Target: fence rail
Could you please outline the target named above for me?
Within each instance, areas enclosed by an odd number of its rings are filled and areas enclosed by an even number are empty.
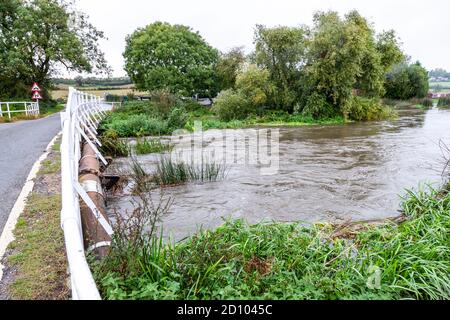
[[[78,91],[73,88],[69,88],[69,93],[65,112],[61,113],[62,136],[61,147],[61,165],[62,197],[61,226],[64,232],[65,243],[71,279],[72,300],[95,300],[101,298],[86,259],[83,238],[83,233],[80,212],[80,197],[94,214],[98,211],[94,204],[90,202],[86,192],[78,181],[79,169],[79,162],[81,155],[81,143],[88,143],[96,153],[97,158],[106,165],[106,161],[97,148],[102,145],[97,138],[97,128],[106,111],[111,109],[111,105],[102,101],[99,97]]]
[[[39,116],[39,103],[37,102],[0,102],[0,117],[4,117],[4,114],[7,114],[9,119],[11,119],[11,114],[14,113],[24,113],[28,116]],[[23,105],[23,109],[16,109],[14,108],[18,105],[20,106]]]

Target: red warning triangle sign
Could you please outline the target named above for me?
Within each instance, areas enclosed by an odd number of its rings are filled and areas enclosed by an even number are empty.
[[[40,96],[39,92],[35,91],[33,94],[32,99],[37,99],[35,100],[42,99],[41,94]]]
[[[37,90],[37,92],[41,91],[41,90],[37,83],[35,82],[32,87],[31,91],[36,92]]]

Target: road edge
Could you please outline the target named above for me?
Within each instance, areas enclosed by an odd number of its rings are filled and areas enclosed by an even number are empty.
[[[26,205],[27,198],[34,188],[35,180],[40,169],[43,161],[47,158],[50,152],[52,147],[55,143],[58,137],[61,133],[61,131],[54,136],[47,146],[44,152],[33,165],[28,175],[24,185],[11,210],[7,221],[0,236],[0,282],[3,277],[3,272],[4,266],[1,262],[9,245],[15,238],[13,233],[18,219],[22,213]]]

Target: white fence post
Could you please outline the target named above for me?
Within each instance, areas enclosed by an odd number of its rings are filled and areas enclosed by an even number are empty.
[[[11,114],[14,113],[25,113],[26,116],[34,115],[34,116],[38,117],[40,112],[39,109],[39,102],[0,102],[0,117],[4,117],[4,113],[8,113],[8,118],[10,119],[12,118]],[[11,105],[23,105],[23,109],[15,110],[11,110]],[[3,110],[1,106],[6,105],[6,110]]]
[[[61,122],[63,130],[61,148],[62,205],[61,216],[61,223],[64,233],[67,256],[71,278],[72,299],[101,299],[101,298],[87,263],[84,250],[83,234],[80,211],[79,197],[84,196],[78,182],[79,168],[79,163],[81,156],[80,146],[82,141],[87,142],[95,152],[100,160],[106,165],[106,161],[93,143],[101,144],[96,137],[97,127],[101,120],[106,114],[95,96],[78,91],[70,86],[66,109],[61,115]],[[99,222],[110,233],[111,229],[107,222],[101,220],[98,216]]]

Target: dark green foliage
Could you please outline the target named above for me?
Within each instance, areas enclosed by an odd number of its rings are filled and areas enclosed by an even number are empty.
[[[438,107],[450,107],[450,97],[441,97],[440,99],[439,97],[438,103]]]
[[[149,91],[160,90],[168,90],[173,93],[191,96],[197,93],[212,96],[214,87],[214,67],[218,57],[217,50],[208,45],[198,33],[192,31],[189,27],[160,22],[156,22],[137,30],[126,39],[125,60],[125,68],[128,74],[138,88]]]
[[[122,107],[117,108],[104,119],[100,126],[102,130],[113,129],[121,137],[136,137],[146,135],[156,135],[169,134],[177,129],[183,128],[187,122],[188,118],[185,105],[192,106],[192,102],[186,102],[179,100],[175,100],[170,102],[128,102],[124,103]]]
[[[216,181],[224,178],[225,174],[224,168],[222,165],[212,162],[210,162],[205,159],[200,164],[190,163],[186,163],[182,161],[178,161],[166,156],[161,156],[157,164],[157,168],[152,178],[157,185],[164,186],[176,185],[188,182],[192,182],[199,181],[203,182],[210,181]]]
[[[385,97],[392,99],[400,99],[405,100],[413,98],[424,98],[427,94],[429,89],[428,74],[426,70],[417,62],[414,64],[410,64],[404,63],[394,66],[390,72],[386,74],[385,85],[386,92]]]
[[[236,78],[240,69],[245,61],[245,55],[242,47],[237,47],[239,48],[234,48],[229,51],[225,53],[220,55],[216,68],[217,84],[219,91],[229,89],[235,88]]]
[[[309,97],[303,110],[303,114],[309,116],[316,119],[330,117],[337,114],[332,105],[326,101],[326,97],[314,91]]]
[[[154,139],[138,138],[136,142],[135,148],[136,154],[141,155],[141,154],[160,153],[164,151],[172,149],[170,148],[172,147],[168,144],[164,144],[159,140]]]
[[[128,156],[129,152],[129,147],[127,143],[119,139],[119,134],[113,129],[108,129],[100,135],[100,140],[102,144],[101,151],[104,155],[113,156],[113,157]]]
[[[425,108],[431,108],[433,105],[433,100],[428,98],[424,98],[426,99],[421,100],[420,104]]]
[[[269,95],[269,102],[272,107],[292,112],[299,95],[298,84],[300,80],[302,68],[306,60],[307,39],[308,31],[306,27],[297,28],[280,26],[273,28],[267,28],[261,25],[257,25],[255,32],[255,62],[270,72],[270,85],[273,85],[274,89]]]
[[[63,0],[33,0],[29,1],[17,0],[3,0],[0,4],[0,94],[0,98],[30,98],[30,87],[34,82],[38,82],[43,90],[41,94],[45,100],[49,99],[49,91],[51,87],[50,76],[57,70],[61,68],[76,72],[109,71],[103,53],[99,50],[98,41],[103,38],[103,33],[99,31],[87,20],[87,16],[75,9],[71,2]]]
[[[145,114],[135,114],[133,115],[127,115],[124,117],[111,116],[104,121],[103,126],[108,129],[112,129],[117,132],[120,137],[130,137],[146,135],[159,135],[164,134],[169,132],[169,129],[167,121],[151,117]]]
[[[52,78],[51,80],[54,85],[59,85],[61,84],[71,86],[79,86],[90,87],[102,87],[102,89],[111,88],[118,86],[130,85],[133,83],[129,77],[111,77],[107,78],[87,77],[80,77],[75,79],[65,78]]]
[[[450,290],[448,236],[450,229],[450,195],[433,191],[429,193],[411,193],[402,205],[407,219],[401,226],[389,221],[380,226],[365,226],[356,231],[349,228],[334,228],[329,225],[317,225],[307,228],[297,224],[272,223],[249,226],[242,221],[229,222],[213,231],[205,231],[174,245],[166,245],[155,236],[147,240],[135,251],[127,250],[126,259],[117,259],[117,252],[123,252],[120,245],[113,243],[111,254],[96,271],[96,277],[104,298],[109,299],[422,299],[449,299]],[[375,270],[379,270],[380,287],[374,287],[376,274]],[[126,261],[126,267],[118,268],[120,261]]]
[[[352,97],[346,110],[347,117],[351,120],[361,121],[380,120],[395,117],[395,112],[391,107],[385,106],[380,103],[379,99],[371,98],[356,97]]]

